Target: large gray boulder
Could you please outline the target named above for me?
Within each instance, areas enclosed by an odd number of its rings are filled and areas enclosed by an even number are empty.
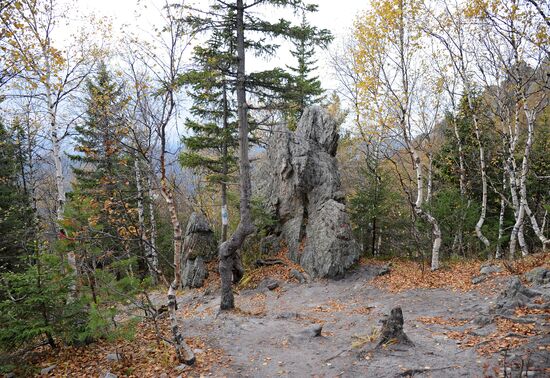
[[[346,209],[335,155],[338,141],[337,123],[323,108],[315,106],[305,110],[295,132],[291,131],[283,126],[277,127],[269,141],[265,157],[256,169],[254,179],[254,192],[266,201],[267,210],[279,221],[274,233],[281,236],[288,248],[290,258],[301,265],[312,277],[335,277],[344,273],[359,257],[359,248],[353,237]]]
[[[210,261],[217,255],[217,242],[214,234],[206,218],[200,213],[194,212],[189,219],[186,230],[183,243],[182,269],[181,276],[183,287],[197,288],[203,286],[204,281],[208,274],[205,263]]]

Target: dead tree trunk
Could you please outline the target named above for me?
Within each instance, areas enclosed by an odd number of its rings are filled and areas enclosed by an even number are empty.
[[[237,252],[248,235],[252,234],[255,230],[252,220],[250,210],[251,187],[250,166],[248,151],[248,126],[245,81],[245,59],[244,36],[244,9],[243,0],[237,0],[236,11],[237,52],[238,60],[236,92],[237,96],[239,131],[239,158],[240,180],[240,221],[235,231],[228,239],[219,246],[219,269],[221,280],[221,297],[220,310],[226,310],[234,308],[234,298],[231,283],[239,281],[243,274],[243,269]]]
[[[414,346],[414,344],[404,332],[403,329],[404,322],[403,315],[401,307],[397,307],[392,309],[390,313],[383,322],[381,331],[381,335],[379,339],[377,344],[377,348],[384,347],[391,344],[398,344],[408,346]]]

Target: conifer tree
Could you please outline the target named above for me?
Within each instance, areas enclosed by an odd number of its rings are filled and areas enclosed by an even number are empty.
[[[288,89],[288,84],[291,79],[289,74],[280,68],[251,73],[247,73],[245,61],[247,53],[268,58],[276,54],[279,47],[278,38],[291,39],[303,36],[305,32],[302,27],[284,19],[272,22],[260,16],[255,10],[261,6],[270,6],[274,8],[287,8],[297,12],[313,12],[317,10],[317,6],[298,0],[271,0],[251,1],[237,0],[233,3],[217,2],[207,11],[195,10],[184,20],[198,32],[205,31],[211,34],[215,31],[229,27],[232,32],[227,34],[226,45],[235,46],[235,66],[228,69],[227,76],[232,78],[232,83],[236,93],[237,115],[239,130],[240,218],[236,231],[220,247],[220,273],[222,284],[222,298],[220,308],[224,310],[234,308],[234,301],[232,291],[232,282],[238,282],[244,273],[238,252],[247,236],[255,232],[250,210],[251,189],[250,174],[250,163],[248,153],[250,138],[249,108],[278,108],[285,104],[277,99],[285,99],[281,94]],[[313,28],[306,35],[310,37],[323,35],[330,36],[330,32]],[[253,95],[257,103],[253,105],[246,98]],[[311,43],[316,43],[316,39],[310,39]]]
[[[289,83],[289,87],[285,90],[284,94],[286,101],[284,112],[287,124],[290,129],[294,129],[305,108],[312,105],[321,102],[324,98],[323,94],[324,90],[318,76],[313,73],[317,70],[315,55],[315,47],[325,48],[332,40],[332,36],[327,30],[320,30],[310,25],[307,20],[305,12],[303,12],[301,25],[296,32],[296,36],[291,40],[293,47],[291,54],[296,60],[296,66],[286,65],[291,74],[291,79]]]
[[[193,105],[190,110],[193,118],[187,118],[185,124],[193,133],[181,139],[186,149],[180,156],[180,162],[184,167],[205,169],[209,172],[207,179],[212,184],[219,184],[221,189],[221,205],[222,241],[226,240],[228,227],[227,186],[231,175],[236,169],[235,151],[238,145],[237,133],[238,127],[235,116],[236,110],[232,97],[230,79],[228,75],[234,68],[235,64],[234,49],[231,36],[232,32],[229,26],[225,28],[213,31],[211,38],[206,42],[206,47],[198,46],[194,48],[194,61],[196,67],[181,77],[181,83],[189,88],[188,94],[193,100]]]
[[[24,163],[18,153],[18,146],[13,134],[17,131],[17,119],[13,130],[8,130],[0,119],[0,236],[0,269],[15,270],[22,256],[23,258],[27,249],[26,240],[26,234],[31,230],[32,212],[28,194],[25,189],[25,183],[22,169]]]
[[[134,253],[137,240],[137,230],[135,219],[135,184],[132,179],[130,156],[125,150],[123,142],[127,133],[122,111],[125,105],[121,85],[114,80],[108,71],[106,65],[102,63],[95,78],[87,83],[86,111],[85,122],[75,128],[77,132],[75,154],[68,155],[72,161],[75,180],[63,223],[63,227],[68,232],[67,247],[80,253],[81,266],[85,269],[94,269],[97,260],[103,260],[104,264],[122,259],[127,261]],[[86,217],[78,216],[87,213]]]

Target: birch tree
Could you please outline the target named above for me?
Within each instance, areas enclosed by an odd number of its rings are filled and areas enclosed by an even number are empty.
[[[506,141],[506,157],[504,168],[508,181],[515,220],[510,236],[509,257],[514,258],[517,244],[519,242],[523,257],[529,253],[523,234],[527,217],[531,222],[531,226],[544,248],[550,241],[540,229],[538,220],[530,209],[527,183],[536,117],[548,104],[548,79],[544,72],[547,55],[545,47],[549,41],[547,20],[540,16],[540,12],[529,3],[522,3],[518,0],[510,2],[498,2],[495,8],[473,1],[469,5],[467,15],[480,21],[481,25],[479,36],[483,48],[478,57],[479,71],[485,85],[491,93],[491,100],[495,105]],[[525,133],[525,141],[520,163],[516,160],[522,133]],[[497,88],[496,93],[492,88]]]
[[[23,91],[12,91],[11,95],[28,97],[33,95],[40,107],[39,114],[43,115],[51,149],[51,158],[53,162],[56,192],[56,215],[55,230],[60,231],[59,224],[63,219],[64,207],[66,200],[64,173],[62,163],[62,144],[69,134],[74,118],[63,113],[68,104],[93,70],[95,58],[99,51],[98,46],[90,40],[86,30],[80,30],[73,43],[61,49],[60,42],[55,40],[55,31],[58,26],[68,15],[67,9],[59,5],[56,0],[18,0],[14,5],[17,22],[13,23],[10,18],[2,18],[3,27],[10,33],[11,39],[10,59],[9,67],[20,67],[18,74]],[[74,252],[67,252],[67,259],[75,275],[78,270]],[[95,30],[96,35],[101,35],[103,24]]]
[[[140,138],[136,138],[137,146],[136,150],[147,163],[150,170],[157,165],[160,172],[159,185],[160,193],[169,211],[172,231],[174,276],[169,285],[167,296],[172,336],[171,342],[174,346],[177,357],[180,362],[191,365],[195,362],[195,354],[185,342],[181,333],[177,315],[177,291],[181,285],[181,275],[183,232],[178,216],[177,205],[174,194],[176,188],[168,172],[171,161],[167,158],[171,152],[168,144],[170,136],[177,127],[177,119],[178,105],[177,90],[185,61],[185,52],[191,40],[180,20],[183,16],[183,8],[165,4],[162,10],[164,25],[161,31],[149,42],[131,41],[131,49],[134,53],[135,63],[142,73],[136,75],[137,69],[133,74],[137,107],[140,114],[140,122],[146,132],[154,132],[154,138],[158,138],[158,149],[149,145],[145,147],[139,144]],[[145,75],[150,81],[144,80],[141,75]],[[150,143],[152,135],[145,139]],[[152,178],[153,172],[148,173]],[[135,129],[136,134],[140,129]]]
[[[488,188],[486,155],[486,151],[483,141],[482,128],[479,120],[479,116],[475,110],[476,85],[473,79],[473,68],[474,52],[471,47],[476,45],[472,37],[464,12],[464,7],[457,3],[451,5],[447,2],[441,2],[429,12],[431,16],[432,25],[430,29],[430,35],[436,39],[442,46],[452,67],[453,74],[460,79],[462,93],[466,99],[471,114],[474,127],[474,132],[478,147],[482,192],[480,214],[474,231],[487,250],[490,246],[490,242],[483,233],[482,229],[486,219],[487,211]]]
[[[417,137],[420,130],[414,127],[419,115],[413,94],[420,82],[421,76],[421,66],[415,66],[413,62],[422,56],[421,41],[422,35],[420,25],[420,3],[415,1],[393,0],[382,0],[372,3],[372,10],[368,11],[356,21],[355,34],[358,43],[355,53],[359,63],[358,68],[363,78],[360,87],[363,91],[382,94],[384,100],[376,111],[382,115],[386,127],[396,132],[395,140],[400,140],[409,157],[411,166],[415,173],[416,195],[407,188],[403,180],[401,182],[408,196],[413,213],[431,224],[433,237],[431,263],[432,270],[439,269],[439,252],[441,244],[441,232],[438,222],[424,206],[424,193],[425,177]]]

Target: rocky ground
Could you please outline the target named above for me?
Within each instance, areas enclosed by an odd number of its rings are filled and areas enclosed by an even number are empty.
[[[531,316],[528,320],[537,319],[532,323],[518,323],[534,325],[532,335],[499,335],[496,321],[491,321],[499,290],[507,285],[509,277],[495,277],[494,290],[461,292],[447,289],[417,289],[391,293],[374,286],[372,280],[376,276],[377,268],[363,267],[347,278],[337,281],[322,281],[305,284],[282,284],[275,290],[265,288],[243,291],[237,298],[237,306],[243,311],[217,315],[218,298],[214,295],[189,295],[182,298],[182,305],[201,303],[195,310],[195,315],[184,319],[184,327],[190,334],[206,338],[208,345],[224,350],[231,363],[227,368],[214,369],[212,373],[217,376],[278,377],[389,377],[415,375],[448,377],[463,376],[491,376],[504,375],[503,368],[513,368],[519,374],[520,367],[529,372],[529,376],[543,376],[550,373],[550,313],[546,312]],[[395,306],[402,306],[405,320],[405,331],[414,343],[414,347],[391,346],[375,350],[375,342],[381,319]],[[501,346],[507,347],[506,343],[494,346],[495,350],[478,351],[478,343],[487,346],[499,342],[498,337],[527,341],[513,353],[497,353]],[[312,324],[322,324],[321,336],[313,336]],[[494,340],[481,340],[493,334]],[[542,290],[550,295],[550,286]]]
[[[237,311],[218,314],[219,295],[213,284],[207,288],[189,290],[179,296],[179,313],[187,340],[195,349],[198,363],[193,367],[177,366],[169,346],[140,339],[118,347],[127,356],[123,359],[107,358],[113,347],[108,344],[95,348],[95,359],[91,362],[83,357],[74,371],[69,369],[59,354],[41,362],[41,366],[58,365],[48,374],[58,376],[98,376],[109,371],[116,376],[197,377],[201,376],[232,377],[387,377],[410,376],[445,377],[550,376],[550,285],[541,280],[528,289],[512,274],[502,268],[482,274],[481,283],[474,285],[470,280],[478,276],[479,264],[459,271],[445,270],[434,276],[428,271],[418,278],[406,278],[406,267],[396,266],[391,273],[380,277],[381,266],[363,264],[342,280],[321,280],[308,283],[288,282],[265,277],[256,288],[242,289],[236,297]],[[403,308],[405,332],[414,343],[413,347],[389,344],[375,349],[381,320],[396,306]],[[159,305],[165,301],[163,293],[150,295]],[[452,283],[447,287],[438,287],[437,282],[447,280]],[[136,341],[143,343],[143,349],[137,349]],[[469,276],[459,280],[450,275]],[[508,287],[506,295],[500,294]]]

